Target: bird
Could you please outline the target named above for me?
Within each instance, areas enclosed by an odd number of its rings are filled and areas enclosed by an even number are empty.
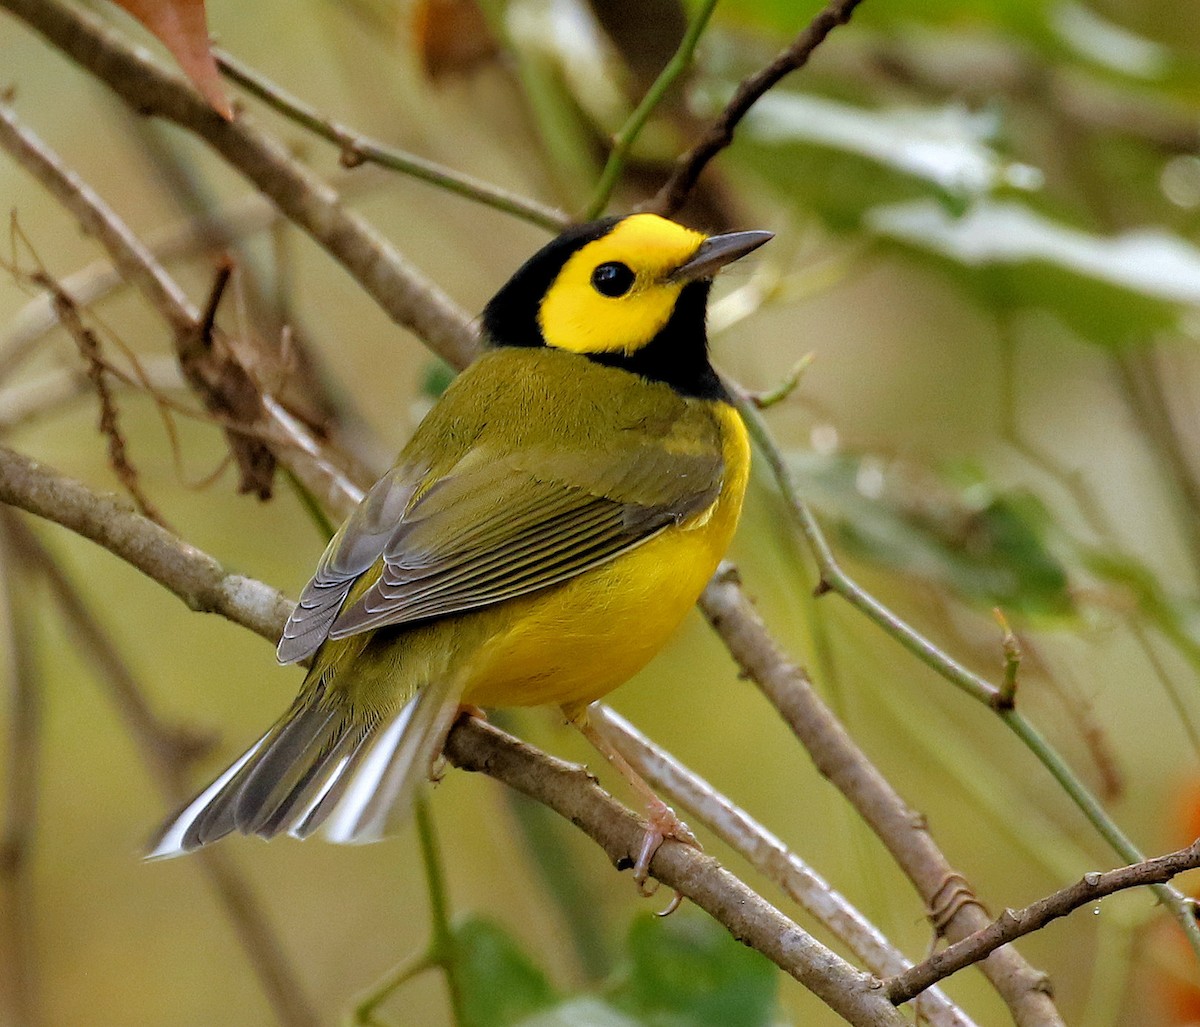
[[[400,821],[431,769],[460,710],[556,705],[609,758],[646,802],[648,825],[634,875],[641,889],[654,851],[666,837],[697,844],[688,829],[588,721],[586,708],[644,667],[678,627],[722,559],[736,528],[749,476],[750,448],[746,429],[708,355],[706,306],[715,273],[773,238],[765,230],[706,235],[653,213],[637,213],[570,227],[530,258],[487,303],[481,317],[481,351],[424,417],[393,466],[368,492],[331,540],[284,628],[276,653],[281,664],[311,661],[299,694],[287,712],[217,779],[160,827],[147,858],[177,857],[235,832],[262,837],[323,835],[340,844],[376,841]]]

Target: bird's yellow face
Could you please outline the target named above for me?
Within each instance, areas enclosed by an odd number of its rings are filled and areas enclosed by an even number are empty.
[[[484,343],[493,348],[541,348],[575,354],[592,363],[619,368],[649,380],[667,384],[685,396],[713,399],[728,398],[708,360],[705,326],[706,303],[712,279],[722,267],[757,248],[772,236],[767,232],[738,232],[707,236],[654,214],[635,214],[571,227],[528,260],[493,297],[482,314]]]
[[[547,346],[579,353],[632,353],[651,342],[669,321],[685,283],[671,276],[696,255],[707,236],[656,215],[639,213],[620,220],[608,233],[583,246],[568,259],[543,296],[536,318]]]

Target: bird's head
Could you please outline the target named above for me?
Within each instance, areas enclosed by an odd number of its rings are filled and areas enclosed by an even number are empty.
[[[706,354],[705,309],[709,287],[717,270],[770,240],[772,233],[759,231],[707,236],[654,214],[636,214],[589,223],[567,230],[526,262],[488,304],[483,315],[484,334],[491,346],[549,347],[579,354],[601,363],[622,368],[671,384],[684,393],[703,395],[716,385]]]

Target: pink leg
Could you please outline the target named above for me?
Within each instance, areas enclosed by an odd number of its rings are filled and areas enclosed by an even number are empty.
[[[671,808],[658,797],[647,783],[618,751],[588,720],[586,710],[579,712],[564,710],[569,720],[626,780],[645,804],[648,823],[646,832],[634,869],[634,879],[641,894],[648,897],[657,891],[657,882],[651,887],[647,887],[650,863],[663,841],[669,838],[700,849],[701,845],[693,833]],[[684,896],[677,891],[670,904],[660,915],[668,915],[681,905]]]

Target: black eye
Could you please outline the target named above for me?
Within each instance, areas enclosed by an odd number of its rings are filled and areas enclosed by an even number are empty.
[[[626,264],[618,262],[610,262],[598,266],[592,273],[591,282],[594,288],[604,296],[615,298],[623,295],[629,291],[635,280],[635,274]]]

